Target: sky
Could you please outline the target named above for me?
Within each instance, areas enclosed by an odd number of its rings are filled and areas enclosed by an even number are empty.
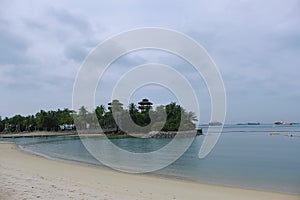
[[[59,108],[72,108],[72,94],[74,81],[82,63],[86,57],[97,45],[113,35],[129,30],[144,27],[157,27],[171,29],[184,33],[202,45],[219,68],[226,89],[227,103],[227,111],[226,122],[231,123],[258,121],[268,123],[282,119],[286,121],[300,122],[300,83],[299,79],[300,71],[300,0],[268,0],[264,1],[254,0],[243,0],[179,1],[175,0],[153,1],[130,0],[126,1],[87,1],[71,0],[67,1],[47,0],[43,1],[33,0],[26,1],[0,0],[0,117],[18,114],[25,115],[34,114],[40,110],[55,110]],[[106,88],[107,92],[97,92],[95,101],[101,104],[106,104],[110,100],[109,93],[109,86],[113,85],[125,71],[136,65],[152,62],[167,64],[172,66],[184,74],[191,83],[196,92],[200,102],[200,123],[207,123],[210,119],[210,97],[202,78],[197,76],[191,69],[187,70],[189,64],[177,57],[164,52],[146,50],[139,52],[134,52],[124,56],[116,61],[106,73],[106,77],[98,87]],[[147,97],[156,104],[165,104],[176,99],[168,90],[154,86],[141,88],[133,95],[132,99],[135,103],[143,97]]]

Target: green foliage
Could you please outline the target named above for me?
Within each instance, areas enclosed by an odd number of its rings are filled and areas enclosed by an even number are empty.
[[[20,115],[16,115],[11,118],[2,119],[0,116],[0,131],[4,130],[6,125],[9,128],[8,132],[27,131],[32,131],[36,130],[45,131],[55,131],[59,130],[59,125],[68,124],[74,124],[74,120],[76,120],[76,126],[80,129],[96,129],[100,125],[103,130],[117,130],[113,132],[131,131],[136,132],[156,130],[157,131],[177,131],[180,126],[180,130],[194,130],[197,119],[193,112],[187,112],[179,105],[173,102],[165,106],[157,106],[155,110],[150,106],[145,109],[138,109],[138,106],[133,103],[129,104],[128,109],[123,109],[122,104],[118,100],[114,100],[109,105],[108,109],[107,111],[104,105],[97,106],[95,110],[91,113],[83,106],[79,109],[78,113],[67,108],[62,110],[58,109],[57,111],[47,111],[41,110],[35,115],[30,115],[25,117]],[[118,122],[117,124],[113,114],[118,115]],[[131,120],[134,124],[127,123]],[[87,120],[90,124],[87,126]]]
[[[4,131],[6,125],[8,128],[7,132],[14,132],[33,131],[37,130],[44,131],[56,131],[59,129],[59,125],[64,124],[73,124],[74,122],[73,117],[74,113],[75,112],[66,108],[64,110],[50,111],[47,112],[43,110],[41,110],[35,115],[29,115],[25,117],[20,115],[16,115],[11,118],[5,118],[4,120],[0,120],[0,132]]]
[[[4,125],[1,115],[0,117],[0,131],[1,133],[4,129]]]
[[[119,110],[120,114],[121,112],[119,127],[125,132],[135,132],[146,131],[148,132],[153,130],[158,131],[178,131],[180,126],[180,130],[195,130],[195,122],[198,120],[193,112],[187,112],[180,106],[173,102],[165,106],[158,106],[155,111],[150,108],[146,110],[142,109],[138,110],[136,104],[132,103],[128,106],[128,110]],[[118,127],[112,115],[111,111],[106,113],[105,113],[102,119],[109,123],[104,123],[103,127],[99,116],[98,119],[103,129],[109,129]],[[128,121],[129,121],[128,116],[130,116],[132,121],[138,126],[130,127]]]

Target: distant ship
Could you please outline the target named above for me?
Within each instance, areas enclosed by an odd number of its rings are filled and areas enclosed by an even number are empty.
[[[283,122],[285,121],[281,120],[276,122],[273,124],[279,125],[283,125],[285,123]]]
[[[235,125],[248,125],[248,123],[238,123]]]
[[[209,124],[207,125],[212,126],[220,126],[224,125],[220,122],[209,122]]]
[[[258,122],[248,122],[247,125],[260,125],[260,123]]]
[[[297,124],[292,122],[287,122],[287,123],[282,120],[276,122],[273,124],[280,125],[286,125],[287,126]]]
[[[249,122],[247,123],[237,123],[237,125],[260,125],[260,122]]]

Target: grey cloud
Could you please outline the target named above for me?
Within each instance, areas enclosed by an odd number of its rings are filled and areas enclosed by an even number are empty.
[[[85,48],[81,46],[72,45],[68,45],[67,48],[66,46],[64,52],[67,58],[72,59],[75,61],[80,62],[82,62],[87,55],[88,54],[88,50]]]
[[[26,56],[26,51],[29,46],[29,45],[28,41],[21,36],[16,34],[12,32],[6,28],[1,26],[0,29],[0,53],[0,64],[20,64],[29,62],[29,60]]]
[[[40,21],[35,20],[37,19],[26,19],[23,21],[24,23],[29,29],[34,30],[47,30],[47,26],[43,23]]]
[[[173,29],[184,32],[203,45],[219,67],[224,79],[228,91],[229,103],[229,121],[236,119],[251,120],[255,116],[259,120],[268,120],[272,112],[272,117],[276,118],[286,110],[299,111],[296,103],[299,98],[299,94],[295,93],[300,86],[298,81],[299,67],[300,4],[298,0],[234,1],[230,0],[218,1],[191,1],[181,2],[165,1],[159,4],[140,1],[120,2],[121,1],[91,2],[75,1],[71,3],[64,1],[43,1],[34,3],[35,13],[31,12],[31,5],[25,2],[18,2],[8,1],[0,8],[0,18],[9,19],[8,23],[0,21],[0,69],[1,91],[10,92],[10,98],[3,100],[8,112],[15,113],[23,109],[20,105],[17,109],[13,106],[21,97],[30,93],[34,94],[38,87],[38,102],[32,103],[26,111],[37,110],[48,104],[55,108],[60,105],[67,105],[66,101],[71,101],[72,83],[80,63],[87,54],[95,45],[108,36],[128,29],[144,26],[159,26]],[[110,86],[124,73],[132,66],[153,61],[151,56],[134,56],[133,57],[121,58],[106,72],[107,77],[104,81],[104,87]],[[202,87],[193,76],[193,70],[187,71],[185,63],[171,57],[158,57],[154,61],[172,65],[177,69],[185,72],[198,90]],[[273,113],[274,99],[279,99],[283,102],[292,98],[290,107],[280,108]],[[51,97],[50,93],[60,94],[60,99]],[[264,106],[268,107],[261,118],[259,111],[264,110]],[[109,92],[100,94],[102,100]]]
[[[81,15],[72,13],[65,9],[56,9],[52,7],[48,10],[50,15],[54,17],[61,25],[62,26],[66,26],[71,27],[75,30],[81,32],[82,34],[86,34],[87,33],[91,30],[91,26],[85,17]]]

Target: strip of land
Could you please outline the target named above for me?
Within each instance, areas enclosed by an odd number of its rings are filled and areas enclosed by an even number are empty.
[[[142,175],[137,175],[121,173],[113,171],[52,160],[22,152],[12,143],[0,143],[0,199],[6,200],[23,199],[115,199],[117,200],[122,199],[160,199],[164,200],[171,199],[182,199],[197,200],[201,199],[210,200],[215,199],[246,200],[259,199],[263,200],[267,199],[274,200],[300,200],[300,195],[294,195],[270,192],[250,190],[238,188],[203,184],[179,180],[168,179]]]
[[[27,132],[15,133],[11,133],[3,134],[5,133],[0,134],[0,138],[9,138],[26,137],[40,137],[57,136],[65,136],[76,135],[78,134],[74,131],[55,132],[44,131],[36,131],[32,132]]]
[[[26,132],[16,133],[8,133],[4,134],[4,133],[0,134],[0,138],[10,138],[31,137],[41,137],[62,136],[85,136],[90,137],[94,136],[99,137],[104,137],[106,136],[110,138],[120,138],[129,137],[150,138],[172,138],[176,136],[178,134],[179,137],[189,137],[189,136],[193,137],[196,135],[202,135],[202,131],[200,128],[199,130],[183,131],[176,132],[176,131],[167,132],[157,131],[158,132],[153,131],[149,133],[144,134],[140,133],[133,133],[129,134],[121,133],[105,133],[107,134],[100,133],[96,130],[97,131],[86,131],[85,133],[81,133],[79,134],[75,131],[57,131],[59,132],[43,131]]]

